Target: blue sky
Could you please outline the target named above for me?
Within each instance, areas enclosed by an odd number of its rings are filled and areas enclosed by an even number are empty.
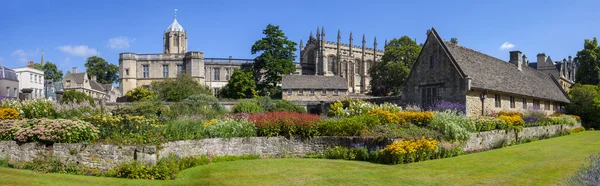
[[[525,1],[515,0],[493,1],[356,1],[352,0],[336,1],[276,1],[240,1],[230,0],[208,1],[164,1],[119,1],[115,0],[99,1],[60,1],[3,0],[0,4],[0,63],[9,67],[21,67],[31,60],[39,63],[42,47],[45,52],[45,60],[54,62],[65,72],[75,66],[83,70],[86,57],[98,54],[111,63],[118,64],[118,54],[124,52],[147,53],[162,53],[162,33],[172,23],[174,9],[178,9],[177,20],[188,33],[188,50],[203,51],[206,57],[254,58],[250,51],[251,44],[262,37],[261,32],[268,23],[279,25],[289,39],[297,42],[301,39],[306,41],[311,31],[315,32],[318,26],[325,26],[326,40],[335,41],[338,28],[342,33],[342,40],[347,44],[349,32],[353,32],[356,43],[360,43],[362,34],[366,34],[368,47],[372,47],[373,37],[377,37],[381,48],[384,40],[407,35],[420,43],[424,42],[426,30],[434,26],[446,41],[453,37],[459,38],[459,44],[505,60],[509,57],[508,50],[519,50],[534,60],[537,53],[544,52],[555,60],[560,60],[581,50],[584,39],[600,36],[600,1]]]

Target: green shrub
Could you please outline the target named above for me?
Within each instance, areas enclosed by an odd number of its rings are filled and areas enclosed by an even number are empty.
[[[276,105],[274,110],[270,110],[273,111],[283,111],[292,112],[305,113],[307,112],[305,108],[301,106],[294,104],[294,103],[287,100],[276,100],[274,101],[275,105]]]
[[[94,99],[88,95],[82,92],[75,91],[69,90],[67,90],[63,92],[62,99],[62,103],[81,103],[85,101],[86,101],[91,105],[93,106],[94,104]]]
[[[144,88],[145,87],[138,87],[128,91],[125,95],[126,96],[130,97],[134,100],[132,101],[138,101],[142,100],[151,99],[153,100],[156,99],[156,94],[153,92]]]
[[[164,142],[164,138],[161,134],[164,126],[157,119],[140,116],[122,115],[113,116],[99,115],[84,117],[83,120],[89,122],[100,129],[100,134],[101,138],[108,142],[130,145],[147,144],[158,144]]]
[[[576,115],[581,117],[582,125],[587,128],[593,128],[600,129],[600,106],[599,102],[600,98],[600,87],[597,85],[589,85],[577,84],[573,86],[569,92],[569,96],[571,100],[570,104],[566,105],[566,110],[568,114]]]
[[[429,127],[439,132],[443,135],[446,140],[451,141],[467,141],[470,137],[470,132],[475,131],[475,127],[472,122],[463,115],[459,113],[452,111],[445,111],[441,112],[435,112],[435,116],[428,126]]]
[[[366,148],[362,147],[358,147],[360,148],[351,148],[348,153],[348,156],[350,160],[367,161],[369,161],[369,152]]]
[[[352,116],[347,118],[337,119],[329,119],[321,120],[318,125],[318,130],[320,135],[327,136],[359,136],[366,132],[371,128],[376,126],[381,125],[380,120],[376,117],[371,116],[364,114],[366,115],[362,115]]]
[[[324,150],[324,152],[325,158],[330,159],[349,159],[349,152],[348,148],[340,146],[336,146],[332,147],[329,147]]]
[[[170,141],[181,140],[199,139],[206,138],[207,134],[204,126],[202,120],[194,118],[180,118],[172,120],[166,122],[162,134],[166,140]]]
[[[206,127],[206,133],[207,137],[212,138],[220,138],[243,137],[251,137],[257,135],[254,125],[246,120],[237,120],[229,118],[224,118],[226,119],[218,120],[213,124],[208,124],[204,127]]]
[[[9,140],[14,140],[20,142],[35,142],[47,144],[58,143],[69,143],[90,142],[98,139],[99,130],[90,123],[78,120],[52,119],[25,119],[23,120],[4,120],[0,121],[0,139]]]
[[[240,100],[239,102],[235,104],[233,109],[233,113],[249,113],[251,114],[256,113],[260,113],[265,112],[264,108],[259,105],[256,101],[252,100]]]
[[[55,112],[55,118],[70,119],[77,119],[81,117],[85,117],[87,116],[101,114],[104,112],[101,108],[93,106],[86,101],[84,101],[80,103],[62,103],[64,104],[53,103],[53,108]]]
[[[12,108],[20,112],[20,117],[29,119],[38,118],[55,118],[55,112],[53,108],[53,102],[49,100],[43,99],[34,99],[32,100],[24,100],[20,101],[16,100],[2,100],[2,108]]]
[[[156,119],[164,117],[169,116],[171,112],[169,107],[165,106],[160,100],[144,99],[146,100],[141,100],[124,106],[116,109],[112,110],[112,115],[118,115],[122,116],[126,115],[137,116],[143,116],[143,117]]]
[[[485,131],[489,131],[499,129],[507,129],[507,125],[505,121],[501,119],[493,117],[489,117],[481,116],[479,117],[471,118],[472,121],[475,126],[475,131],[481,132]]]
[[[209,87],[200,83],[197,79],[185,73],[181,73],[175,78],[168,78],[164,80],[158,81],[153,81],[150,86],[150,90],[154,91],[162,101],[173,102],[178,102],[184,100],[192,95],[199,94],[211,95],[213,94]]]
[[[380,136],[392,139],[399,138],[411,140],[417,140],[423,137],[435,139],[439,141],[443,139],[443,137],[441,133],[437,131],[431,129],[414,126],[407,127],[403,127],[394,125],[381,125],[372,128],[369,132],[362,135],[367,136]]]
[[[179,116],[195,116],[199,115],[207,119],[215,119],[220,117],[228,111],[225,108],[218,100],[218,99],[211,95],[197,94],[188,97],[179,103],[175,103],[170,106],[171,118],[175,118]]]
[[[275,110],[277,106],[275,102],[270,97],[264,96],[262,97],[260,97],[253,99],[259,106],[263,108],[264,112],[268,112],[273,111]]]

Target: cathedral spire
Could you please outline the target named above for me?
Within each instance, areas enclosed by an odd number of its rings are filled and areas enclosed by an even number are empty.
[[[366,38],[364,33],[363,35],[362,42],[363,44],[366,43]]]
[[[349,38],[351,42],[353,39],[352,32],[350,32],[350,38]]]
[[[309,38],[309,43],[310,41],[310,40],[314,38],[312,31],[311,30]]]
[[[341,33],[339,28],[338,31],[337,36],[338,40],[341,39]]]
[[[317,27],[317,30],[316,35],[317,39],[320,39],[321,34],[320,33],[319,27]]]
[[[325,33],[324,26],[322,26],[322,30],[321,32],[323,39],[325,35]]]
[[[374,45],[377,46],[377,44],[376,35],[374,38]]]
[[[388,44],[388,43],[387,39],[385,39],[384,45],[384,49]]]
[[[39,63],[43,66],[45,62],[44,61],[44,50],[42,46],[41,62]]]
[[[300,46],[299,44],[300,48],[299,48],[301,52],[303,49],[303,42],[301,38],[300,42]]]

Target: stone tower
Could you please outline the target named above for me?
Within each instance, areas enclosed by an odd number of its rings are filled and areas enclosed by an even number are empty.
[[[174,20],[173,22],[164,33],[163,41],[164,45],[164,53],[167,54],[182,54],[187,52],[187,35],[182,26],[177,22],[176,18],[177,8],[175,11]]]

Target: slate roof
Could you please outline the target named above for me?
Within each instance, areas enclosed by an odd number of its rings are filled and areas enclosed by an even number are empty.
[[[74,79],[77,84],[82,84],[87,77],[86,78],[86,73],[84,72],[80,72],[82,73],[71,73],[71,75],[72,75]]]
[[[85,79],[87,79],[88,78],[86,72],[81,72],[79,73],[71,73],[75,82],[78,84],[83,84]],[[99,91],[104,92],[105,88],[105,85],[102,84],[97,82],[98,81],[89,80],[90,87],[95,90]]]
[[[471,49],[444,41],[442,43],[448,51],[450,55],[465,75],[470,77],[472,87],[476,89],[488,90],[506,93],[539,98],[568,103],[570,102],[566,94],[558,84],[557,80],[550,75],[524,65],[522,65],[522,70],[520,70],[513,64]],[[437,32],[434,32],[439,40],[442,41]]]
[[[345,78],[337,76],[326,76],[304,75],[285,75],[282,79],[282,89],[334,89],[347,90],[348,88]]]

